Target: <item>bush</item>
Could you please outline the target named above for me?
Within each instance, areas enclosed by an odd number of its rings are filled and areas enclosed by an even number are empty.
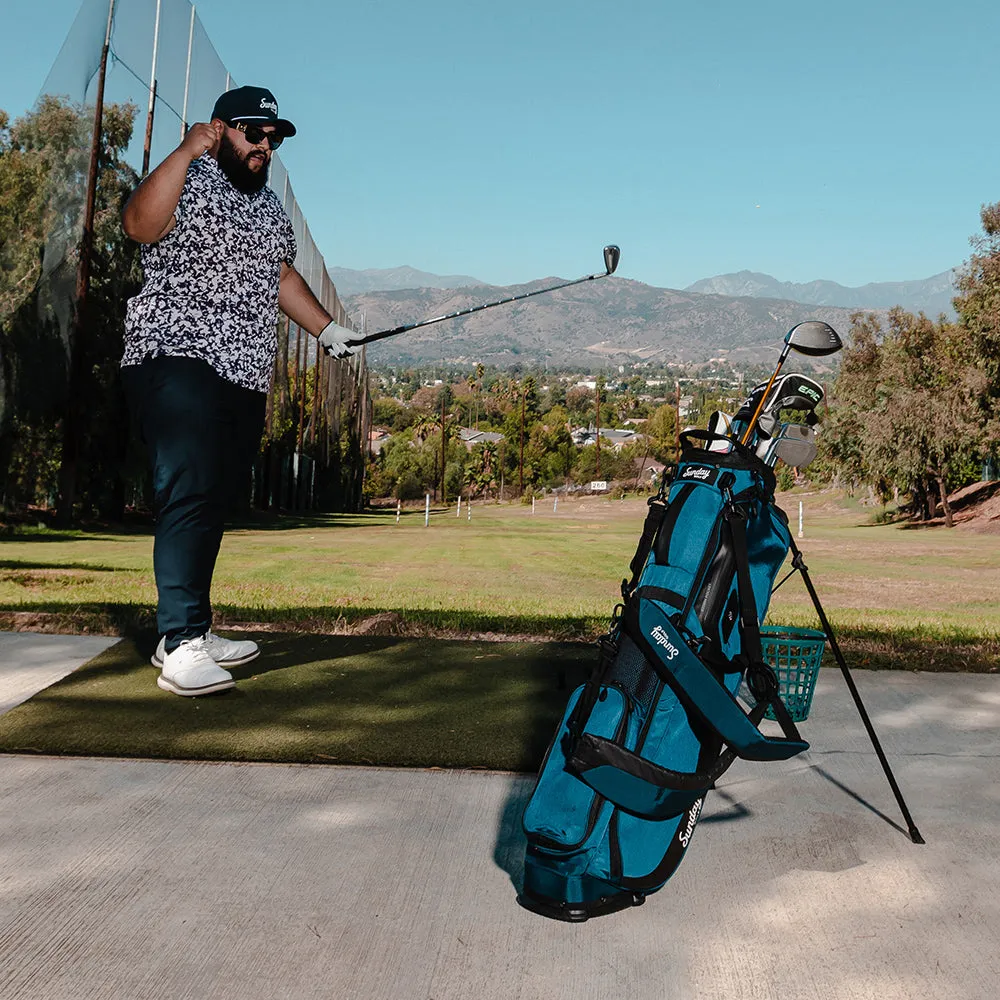
[[[457,497],[462,491],[465,485],[466,479],[464,466],[458,462],[450,462],[446,465],[445,482],[445,489],[446,497]]]
[[[413,471],[407,471],[398,477],[393,493],[396,498],[400,500],[413,500],[420,499],[424,496],[425,491],[420,479]]]

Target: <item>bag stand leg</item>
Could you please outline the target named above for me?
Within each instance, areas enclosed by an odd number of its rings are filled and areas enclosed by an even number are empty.
[[[794,540],[791,540],[792,566],[800,572],[820,620],[822,629],[843,675],[903,816],[913,843],[918,844],[925,843],[910,814],[856,686],[810,578],[803,557]]]

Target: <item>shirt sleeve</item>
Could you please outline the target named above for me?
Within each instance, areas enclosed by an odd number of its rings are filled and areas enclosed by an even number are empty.
[[[194,189],[199,188],[203,190],[204,186],[201,160],[208,156],[207,152],[189,165],[184,185],[176,207],[174,211],[174,216],[178,223],[190,210],[191,200]]]
[[[189,168],[181,194],[173,211],[174,225],[171,229],[159,242],[169,240],[171,236],[175,236],[181,223],[185,216],[189,211],[189,204],[194,174],[193,167],[193,163]]]

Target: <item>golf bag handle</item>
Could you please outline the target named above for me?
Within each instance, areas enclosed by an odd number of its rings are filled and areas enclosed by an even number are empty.
[[[705,429],[693,428],[681,432],[679,436],[681,443],[682,450],[706,450],[690,443],[693,438],[710,443],[717,441],[730,443],[739,448],[743,448],[735,438]],[[745,449],[746,454],[750,454],[748,449]]]

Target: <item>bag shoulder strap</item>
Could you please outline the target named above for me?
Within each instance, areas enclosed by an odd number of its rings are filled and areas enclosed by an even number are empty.
[[[668,508],[662,493],[648,499],[648,510],[635,554],[630,562],[631,580],[622,580],[622,596],[625,601],[634,590],[648,558],[655,537],[666,515]]]
[[[729,530],[735,558],[740,609],[739,624],[742,650],[748,661],[746,676],[747,684],[756,701],[771,707],[785,737],[794,740],[802,740],[798,730],[780,697],[780,688],[773,668],[764,660],[757,614],[749,568],[749,555],[747,546],[745,516],[734,504],[729,503],[724,513],[724,521]]]

